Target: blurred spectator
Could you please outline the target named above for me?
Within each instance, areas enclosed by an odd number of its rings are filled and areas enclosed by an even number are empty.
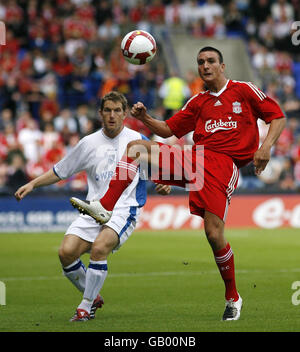
[[[6,162],[0,157],[0,195],[5,195],[9,194],[9,188],[7,184],[8,178],[8,166]]]
[[[261,45],[258,45],[255,52],[253,54],[252,59],[252,63],[254,67],[258,72],[261,77],[265,80],[270,81],[270,78],[274,75],[274,71],[276,67],[276,58],[273,52],[269,51],[268,51],[266,47]]]
[[[288,158],[284,158],[282,161],[283,165],[282,167],[282,171],[279,180],[279,187],[280,189],[285,191],[292,190],[296,190],[297,185],[294,179],[293,169],[293,165],[292,161]]]
[[[258,37],[261,43],[270,50],[274,48],[274,43],[275,39],[274,36],[274,32],[275,22],[272,16],[267,16],[266,20],[263,22],[259,24],[258,31]]]
[[[96,4],[96,22],[98,26],[102,25],[106,20],[108,18],[113,18],[113,13],[112,8],[109,1],[107,0],[103,0],[101,1],[97,1]]]
[[[193,96],[204,90],[204,83],[197,73],[193,70],[189,70],[186,75],[186,81],[190,90],[190,95]]]
[[[249,10],[250,14],[254,19],[255,17],[256,22],[259,24],[266,22],[268,16],[270,15],[271,11],[271,1],[269,0],[251,0],[250,3]]]
[[[203,18],[203,13],[202,9],[199,5],[197,0],[189,0],[191,1],[187,1],[182,5],[181,12],[181,23],[188,28],[189,28],[200,19]]]
[[[73,118],[72,112],[70,109],[64,108],[66,109],[61,110],[60,114],[54,118],[54,126],[56,131],[61,132],[73,134],[73,133],[77,133],[79,129],[78,123],[74,117]]]
[[[207,0],[203,6],[202,8],[203,12],[203,16],[205,20],[205,25],[208,26],[212,26],[215,22],[217,17],[218,18],[222,18],[224,14],[224,10],[222,6],[219,4],[218,4],[216,0]]]
[[[14,123],[13,118],[13,114],[11,109],[7,108],[4,108],[0,113],[0,132],[4,130],[7,125],[10,125]]]
[[[92,117],[90,113],[89,114],[89,109],[87,105],[81,105],[77,107],[75,118],[76,119],[78,124],[79,124],[79,131],[82,136],[86,135],[90,133],[92,129],[90,123],[90,122],[92,119]]]
[[[145,12],[145,5],[143,0],[137,0],[135,4],[129,11],[129,19],[131,22],[136,24],[142,20],[144,12]]]
[[[165,15],[165,7],[162,0],[153,0],[147,7],[146,9],[149,21],[150,22],[153,24],[162,24],[164,23]]]
[[[112,3],[113,14],[113,18],[114,22],[118,24],[118,25],[122,25],[123,24],[125,20],[125,16],[123,8],[121,5],[119,0],[113,0]]]
[[[290,21],[294,20],[294,9],[292,5],[285,0],[276,0],[271,6],[271,14],[274,20],[277,21],[281,21],[284,16],[285,21]]]
[[[296,142],[292,150],[292,159],[294,164],[293,177],[294,175],[295,184],[297,188],[298,192],[300,189],[300,135],[298,134]]]
[[[230,3],[228,4],[224,15],[225,19],[225,23],[228,35],[242,35],[244,27],[243,29],[242,15],[238,9],[236,4],[235,1],[230,1]]]
[[[19,151],[14,151],[9,154],[7,159],[8,161],[8,173],[7,171],[8,179],[7,184],[12,194],[17,189],[29,181],[26,171],[26,161],[24,155]]]
[[[54,148],[55,147],[60,147],[63,145],[63,141],[61,136],[59,132],[54,129],[54,124],[51,122],[47,122],[49,123],[46,123],[42,134],[41,145],[41,154],[44,155],[50,150]]]
[[[275,156],[284,157],[290,157],[292,148],[294,143],[296,142],[296,135],[299,134],[299,123],[297,119],[295,118],[289,118],[286,126],[279,138],[277,142],[275,147],[274,154]]]
[[[181,10],[182,12],[181,6],[182,8],[181,1],[179,0],[172,0],[170,4],[168,4],[165,8],[165,23],[170,26],[172,26],[179,25],[181,22]]]
[[[159,90],[159,96],[163,101],[163,105],[165,109],[164,120],[166,120],[172,116],[175,112],[183,106],[185,101],[191,96],[191,92],[186,82],[181,78],[174,72],[172,71],[169,78],[165,79]]]
[[[17,108],[20,103],[21,99],[21,94],[18,85],[18,80],[16,76],[12,74],[7,77],[5,86],[3,86],[1,90],[1,94],[2,108],[6,110],[6,108],[11,110],[13,115],[17,114],[16,113]]]
[[[118,24],[113,22],[113,18],[109,17],[104,20],[104,21],[98,28],[98,38],[100,39],[101,47],[106,53],[108,52],[114,47],[115,41],[120,35],[120,28]]]
[[[2,134],[0,131],[0,158],[1,156],[5,159],[10,151],[15,150],[20,148],[19,142],[18,141],[18,137],[16,133],[14,125],[12,123],[6,125],[4,130]]]
[[[25,126],[20,131],[18,135],[18,141],[22,148],[22,150],[26,159],[26,160],[30,161],[35,162],[39,160],[41,155],[41,149],[42,133],[38,128],[36,122],[32,119],[28,119],[26,122]]]
[[[293,81],[288,81],[283,84],[281,99],[281,104],[284,110],[288,117],[290,117],[294,116],[299,118],[300,120],[300,102],[298,98],[295,93],[295,82]]]

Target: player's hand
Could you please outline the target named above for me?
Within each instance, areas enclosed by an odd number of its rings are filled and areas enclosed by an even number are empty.
[[[22,200],[25,196],[33,190],[33,185],[29,183],[22,186],[16,191],[14,195],[17,200],[18,201]]]
[[[254,160],[255,173],[256,175],[260,175],[263,170],[264,170],[270,159],[271,154],[269,148],[263,148],[261,147],[255,152],[253,162]]]
[[[132,106],[131,113],[132,116],[140,120],[141,120],[145,117],[147,109],[146,108],[143,103],[139,102],[138,102]]]
[[[167,185],[159,184],[157,184],[155,188],[156,192],[161,195],[166,195],[170,194],[171,190],[171,186]]]

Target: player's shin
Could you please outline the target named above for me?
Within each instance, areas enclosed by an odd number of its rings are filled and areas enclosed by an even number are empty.
[[[107,275],[107,260],[99,261],[94,261],[90,260],[90,263],[86,273],[86,286],[84,292],[82,301],[78,307],[79,309],[83,309],[89,312],[93,304],[93,302],[99,293],[104,283],[105,279]]]
[[[86,279],[86,268],[85,266],[80,259],[78,259],[74,261],[74,262],[67,266],[63,267],[63,272],[65,277],[66,276],[69,280],[79,291],[84,292]]]
[[[234,256],[231,248],[229,243],[222,249],[214,252],[215,260],[220,272],[220,273],[225,285],[225,297],[227,301],[233,298],[233,301],[237,301],[239,299],[239,295],[236,288],[235,277]]]

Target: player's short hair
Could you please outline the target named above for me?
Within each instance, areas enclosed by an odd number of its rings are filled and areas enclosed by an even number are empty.
[[[128,102],[126,98],[122,93],[116,91],[112,91],[108,93],[101,99],[100,107],[100,111],[102,111],[104,107],[105,102],[109,100],[116,102],[121,102],[123,110],[126,111],[126,110],[128,106]]]
[[[220,64],[223,63],[223,56],[221,52],[217,49],[213,47],[207,46],[205,47],[204,47],[199,51],[197,56],[201,53],[203,52],[212,51],[216,52],[218,55]]]

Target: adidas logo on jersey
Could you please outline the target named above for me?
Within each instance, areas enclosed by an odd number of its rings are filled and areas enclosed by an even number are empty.
[[[217,101],[214,105],[214,106],[218,106],[222,105],[222,104],[218,99]]]

